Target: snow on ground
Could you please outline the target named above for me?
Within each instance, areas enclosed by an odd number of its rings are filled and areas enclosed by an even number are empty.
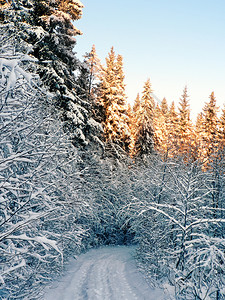
[[[132,254],[134,247],[116,246],[118,247],[107,247],[91,250],[85,254],[80,255],[77,260],[72,262],[69,268],[67,275],[47,289],[44,296],[44,300],[168,300],[169,298],[162,290],[151,288],[146,282],[142,274],[137,269]]]

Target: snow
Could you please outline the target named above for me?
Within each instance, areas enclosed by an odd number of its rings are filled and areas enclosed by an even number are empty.
[[[9,91],[11,89],[15,87],[17,81],[21,76],[22,74],[22,78],[23,76],[29,85],[32,78],[31,74],[24,71],[23,69],[19,67],[19,65],[21,61],[35,61],[35,60],[27,55],[24,55],[21,57],[13,59],[12,57],[9,59],[4,58],[0,58],[0,72],[4,74],[3,75],[1,79],[1,83],[4,83],[4,80],[7,79],[7,85],[5,91]]]
[[[107,247],[91,250],[85,254],[80,255],[77,260],[71,262],[67,273],[64,277],[50,287],[47,288],[44,295],[44,300],[81,300],[85,299],[92,300],[170,300],[168,293],[167,295],[159,288],[155,289],[149,286],[141,273],[137,270],[132,253],[135,249],[134,247],[117,246],[115,247]]]
[[[76,1],[73,1],[76,5],[83,8],[84,7],[83,3],[79,0],[74,0]]]
[[[56,250],[58,252],[62,255],[62,253],[59,249],[56,244],[56,241],[52,240],[49,239],[44,236],[41,236],[29,237],[25,234],[15,236],[11,235],[7,238],[12,239],[28,241],[31,241],[36,242],[42,245],[45,250],[49,251],[49,246]]]

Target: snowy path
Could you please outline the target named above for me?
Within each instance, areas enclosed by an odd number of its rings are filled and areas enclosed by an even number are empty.
[[[131,255],[131,253],[134,248],[130,247],[119,246],[117,247],[108,247],[91,250],[85,254],[80,255],[78,259],[71,264],[67,275],[59,282],[47,290],[44,299],[47,300],[168,300],[162,290],[154,290],[149,287],[141,274],[136,269],[134,260]]]

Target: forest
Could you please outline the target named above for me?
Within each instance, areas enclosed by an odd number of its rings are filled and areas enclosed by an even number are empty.
[[[82,17],[83,4],[78,0],[0,0],[0,299],[40,299],[44,287],[62,273],[70,257],[75,257],[91,248],[97,248],[103,245],[136,245],[136,259],[139,268],[153,285],[174,287],[176,299],[205,299],[218,300],[225,299],[225,108],[220,111],[213,90],[194,123],[191,119],[188,88],[185,85],[177,108],[174,101],[170,106],[165,97],[160,103],[154,100],[150,78],[143,85],[143,90],[138,94],[132,107],[127,100],[124,80],[123,57],[111,48],[103,64],[99,59],[94,45],[81,62],[76,56],[76,36],[82,32],[73,25]]]

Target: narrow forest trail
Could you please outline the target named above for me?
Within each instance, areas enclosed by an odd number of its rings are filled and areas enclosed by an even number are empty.
[[[155,290],[149,287],[142,275],[137,269],[132,255],[133,247],[118,246],[116,247],[107,247],[91,250],[85,254],[80,255],[77,260],[72,263],[69,269],[68,274],[46,291],[44,298],[46,300],[169,300],[168,295],[166,296],[162,290],[157,289]]]

